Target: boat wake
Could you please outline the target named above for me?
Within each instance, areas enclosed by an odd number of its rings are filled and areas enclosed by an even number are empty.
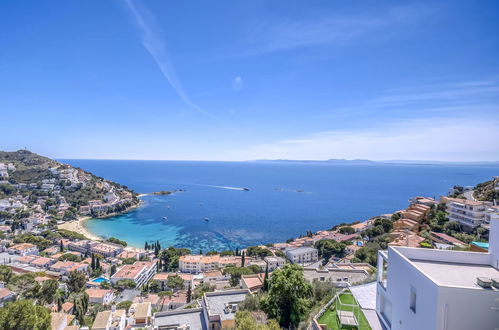
[[[250,189],[241,187],[222,186],[217,185],[201,184],[193,184],[195,185],[209,187],[221,189],[235,190],[240,191],[247,191]]]

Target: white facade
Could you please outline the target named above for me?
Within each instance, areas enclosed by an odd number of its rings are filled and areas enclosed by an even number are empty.
[[[449,215],[448,216],[449,220],[458,222],[463,225],[469,227],[473,228],[478,226],[482,224],[486,221],[486,215],[488,207],[487,203],[483,202],[478,202],[469,200],[465,200],[446,198],[446,210]]]
[[[499,324],[499,289],[492,288],[488,289],[480,287],[477,283],[477,277],[499,278],[499,220],[494,220],[491,227],[489,253],[457,251],[434,250],[402,247],[389,247],[388,251],[379,251],[378,256],[377,312],[385,326],[389,329],[496,329]]]
[[[308,247],[298,247],[300,248],[292,249],[288,249],[285,251],[286,255],[291,262],[294,263],[302,264],[306,263],[310,263],[318,261],[318,250],[314,248]]]

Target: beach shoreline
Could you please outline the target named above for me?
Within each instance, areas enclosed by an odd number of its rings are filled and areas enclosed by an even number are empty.
[[[85,216],[87,217],[79,217],[75,220],[69,221],[62,224],[58,225],[58,229],[63,229],[75,232],[83,235],[89,239],[91,240],[100,241],[104,240],[103,238],[96,235],[87,230],[84,225],[84,222],[93,218],[91,217]]]
[[[101,217],[79,216],[76,220],[68,221],[62,224],[57,225],[58,229],[63,229],[71,231],[76,232],[86,237],[91,240],[98,241],[105,241],[105,238],[97,235],[89,231],[84,225],[85,222],[94,219],[101,219],[120,215],[125,214],[139,207],[143,204],[142,200],[137,204],[132,206],[122,212],[114,212]]]

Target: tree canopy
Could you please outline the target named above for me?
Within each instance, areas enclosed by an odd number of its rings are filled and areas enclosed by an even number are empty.
[[[297,326],[302,319],[306,316],[308,310],[311,305],[311,299],[313,294],[311,284],[305,280],[303,273],[302,268],[296,265],[286,264],[283,269],[278,269],[274,271],[270,280],[270,288],[267,295],[262,298],[261,305],[262,309],[272,318],[278,320],[279,324],[284,327],[289,327],[290,325]]]
[[[8,304],[4,307],[0,309],[0,329],[7,330],[48,330],[51,326],[51,318],[50,311],[45,307],[33,304],[32,300],[19,300]]]

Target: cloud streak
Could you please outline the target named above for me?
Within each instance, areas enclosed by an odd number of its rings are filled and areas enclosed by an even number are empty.
[[[133,17],[134,21],[140,32],[141,41],[144,47],[154,60],[160,69],[163,75],[179,96],[189,107],[203,113],[207,113],[204,110],[192,102],[185,91],[177,76],[176,72],[165,45],[152,26],[152,16],[143,8],[139,8],[130,0],[125,0],[126,5]]]
[[[284,19],[263,21],[253,24],[251,36],[249,41],[253,44],[253,53],[265,53],[326,44],[342,44],[389,27],[407,25],[433,14],[434,9],[419,5],[412,6],[402,6],[385,9],[383,12],[375,14],[371,12],[367,14],[347,15],[329,15],[316,18],[312,20]]]

